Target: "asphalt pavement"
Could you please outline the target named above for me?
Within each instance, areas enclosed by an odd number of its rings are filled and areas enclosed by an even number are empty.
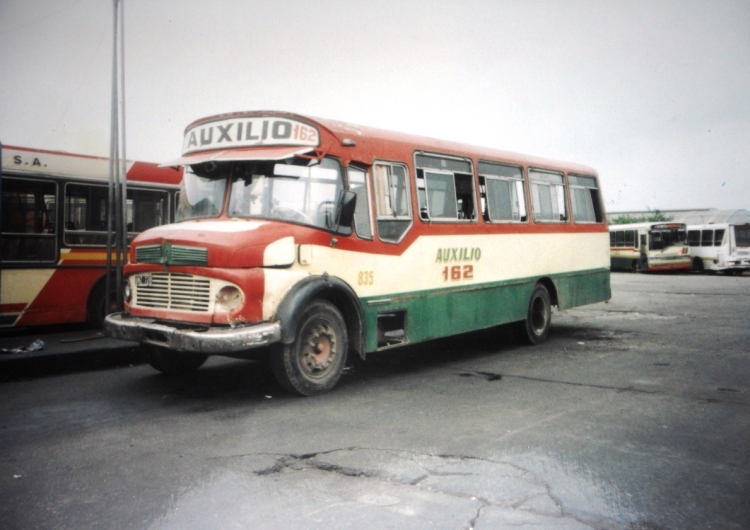
[[[470,529],[527,528],[620,530],[749,529],[750,520],[750,277],[616,273],[612,275],[613,301],[555,313],[548,342],[535,347],[521,345],[504,328],[401,348],[349,365],[334,391],[314,398],[296,398],[285,393],[262,364],[213,357],[197,373],[167,377],[142,364],[133,345],[110,343],[86,329],[3,339],[2,347],[28,345],[41,337],[47,349],[0,362],[0,370],[11,364],[72,357],[55,351],[84,349],[90,362],[48,373],[10,377],[0,387],[0,528],[108,529],[141,528],[152,530],[222,528],[285,529]]]

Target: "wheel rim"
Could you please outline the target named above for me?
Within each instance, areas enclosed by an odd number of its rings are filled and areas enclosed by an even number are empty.
[[[303,371],[310,377],[323,377],[332,370],[338,355],[337,340],[336,335],[332,327],[327,322],[316,322],[306,327],[303,333],[302,342],[302,346],[300,352],[300,365]]]
[[[533,331],[536,335],[542,335],[546,328],[549,317],[546,305],[542,297],[536,297],[533,303],[531,313],[531,323]]]

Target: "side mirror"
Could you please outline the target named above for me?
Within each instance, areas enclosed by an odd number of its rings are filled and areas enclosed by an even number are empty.
[[[357,196],[355,192],[347,190],[342,193],[338,208],[338,217],[336,227],[336,232],[347,235],[351,233],[351,227],[354,217]]]

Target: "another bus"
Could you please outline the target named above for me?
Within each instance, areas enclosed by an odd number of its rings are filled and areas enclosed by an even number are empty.
[[[610,235],[611,268],[636,272],[667,271],[688,270],[691,266],[689,251],[686,241],[686,225],[681,223],[648,222],[630,224],[610,225],[609,229]]]
[[[549,333],[552,305],[563,309],[610,299],[609,251],[606,220],[597,172],[587,167],[281,112],[249,112],[208,117],[190,124],[185,131],[182,157],[165,165],[185,167],[176,224],[149,229],[134,240],[125,272],[125,312],[107,316],[106,327],[111,335],[150,345],[149,363],[160,372],[175,373],[198,369],[210,354],[244,358],[261,355],[268,360],[280,384],[292,393],[309,396],[330,390],[339,378],[349,353],[360,356],[405,345],[515,322],[531,344],[543,342]]]
[[[68,153],[2,145],[2,198],[0,270],[0,327],[14,327],[89,322],[92,326],[101,327],[105,313],[109,159]],[[127,162],[128,191],[127,195],[129,240],[148,228],[167,223],[172,219],[174,199],[182,177],[182,171],[142,162]]]
[[[718,271],[740,275],[745,271],[750,271],[750,223],[740,224],[713,223],[709,224],[687,226],[687,238],[693,270],[698,272],[709,271]]]

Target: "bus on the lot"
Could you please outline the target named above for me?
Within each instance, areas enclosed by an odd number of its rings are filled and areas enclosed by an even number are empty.
[[[14,327],[84,322],[88,321],[92,326],[101,326],[105,315],[108,205],[109,159],[68,153],[9,146],[2,146],[2,171],[0,183],[2,194],[0,273],[0,327]],[[127,220],[128,240],[147,229],[170,221],[182,171],[142,162],[127,162]]]
[[[196,121],[186,128],[182,157],[165,165],[185,167],[176,224],[154,228],[137,237],[130,248],[130,263],[125,269],[125,312],[108,316],[105,324],[111,335],[151,345],[150,364],[166,374],[197,369],[210,354],[244,358],[263,352],[280,383],[291,392],[307,396],[327,391],[337,382],[350,352],[363,358],[369,353],[517,321],[529,342],[538,343],[547,338],[553,304],[561,309],[603,301],[610,298],[609,254],[606,218],[596,172],[588,167],[280,112],[252,112],[214,116]]]
[[[750,224],[712,223],[708,224],[687,226],[687,240],[689,247],[693,270],[700,272],[706,270],[740,274],[746,271],[750,271]]]
[[[686,225],[681,223],[661,222],[645,222],[641,223],[609,225],[610,237],[611,269],[646,272],[651,271],[670,271],[691,269],[691,262],[688,247],[686,243]]]

